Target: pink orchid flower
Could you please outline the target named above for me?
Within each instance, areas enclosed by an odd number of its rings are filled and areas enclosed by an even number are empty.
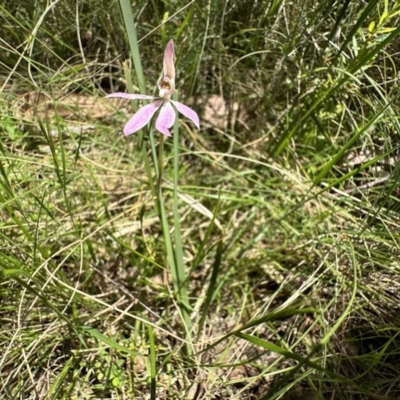
[[[174,108],[192,121],[199,130],[199,118],[196,112],[187,106],[179,102],[171,100],[170,98],[175,88],[174,46],[172,38],[168,43],[164,52],[163,69],[163,76],[159,79],[157,83],[159,90],[159,97],[137,94],[131,94],[118,92],[107,95],[106,97],[119,97],[129,99],[146,99],[155,101],[139,109],[134,115],[126,124],[124,128],[124,135],[127,136],[141,129],[151,120],[155,113],[159,110],[159,114],[156,120],[155,126],[158,131],[167,136],[171,136],[169,129],[173,126],[176,117],[176,113]]]

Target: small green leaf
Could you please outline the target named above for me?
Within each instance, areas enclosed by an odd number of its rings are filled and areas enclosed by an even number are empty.
[[[81,326],[82,330],[88,333],[93,337],[102,342],[115,349],[125,353],[129,353],[130,355],[137,356],[142,356],[141,354],[123,346],[99,332],[98,330],[87,326]]]
[[[119,377],[114,377],[112,380],[112,385],[115,387],[119,387],[121,386],[121,382]]]
[[[384,11],[381,16],[379,21],[379,25],[382,25],[385,21],[387,19],[388,15],[387,11]]]
[[[234,335],[248,341],[249,342],[281,355],[287,358],[295,360],[302,364],[306,365],[312,368],[320,371],[325,372],[325,369],[315,363],[292,352],[274,344],[261,339],[257,337],[239,332]]]
[[[373,32],[375,28],[375,22],[373,21],[369,24],[368,29],[369,33],[373,33]]]

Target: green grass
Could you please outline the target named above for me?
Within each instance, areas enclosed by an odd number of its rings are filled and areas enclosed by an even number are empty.
[[[399,120],[398,54],[400,3],[387,0],[357,1],[187,1],[134,3],[130,17],[128,2],[105,0],[75,4],[68,2],[4,2],[0,7],[0,299],[0,399],[394,399],[400,397],[399,291],[400,287]],[[116,90],[155,93],[155,84],[161,72],[164,46],[171,37],[175,40],[178,96],[202,115],[200,132],[181,117],[172,137],[163,142],[161,179],[157,159],[161,139],[156,131],[121,137],[122,126],[133,111],[129,102],[103,99],[105,94]]]

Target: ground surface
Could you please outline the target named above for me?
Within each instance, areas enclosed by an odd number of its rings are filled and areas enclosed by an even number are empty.
[[[28,2],[23,5],[8,1],[1,5],[0,98],[0,296],[0,399],[399,399],[399,306],[400,269],[399,260],[398,77],[399,6],[395,1],[344,2],[340,1],[265,2],[133,2],[131,19],[123,1],[105,0],[99,3]],[[141,82],[136,57],[131,58],[133,28],[137,33],[147,93],[155,93],[155,84],[161,72],[164,46],[171,37],[175,39],[178,98],[200,113],[200,131],[182,116],[172,137],[164,141],[161,161],[156,157],[162,142],[158,133],[146,128],[142,133],[123,138],[122,128],[139,104],[103,97],[113,91],[140,91]]]

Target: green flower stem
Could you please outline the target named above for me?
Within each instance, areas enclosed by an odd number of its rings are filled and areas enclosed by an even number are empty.
[[[173,181],[173,206],[174,228],[175,253],[176,267],[176,277],[177,281],[175,285],[178,287],[178,292],[180,295],[180,301],[182,306],[181,310],[187,332],[187,339],[189,342],[191,329],[190,308],[188,293],[188,279],[185,268],[184,261],[182,240],[180,223],[179,206],[178,196],[179,190],[179,125],[178,118],[176,118],[173,131],[173,166],[174,170]],[[177,92],[173,92],[173,100],[178,101],[178,96]],[[190,355],[190,349],[188,344],[188,352]]]

